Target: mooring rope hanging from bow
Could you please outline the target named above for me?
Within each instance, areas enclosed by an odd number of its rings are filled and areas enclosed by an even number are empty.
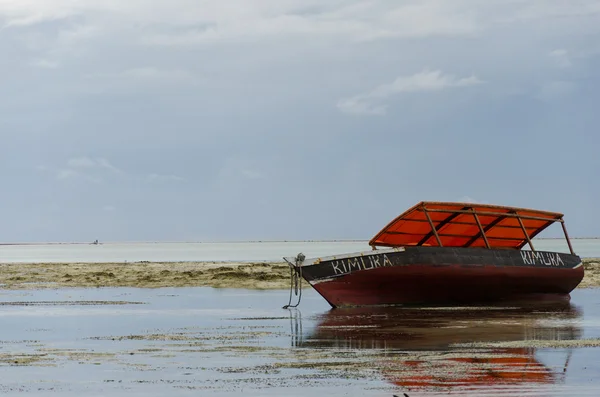
[[[300,303],[302,296],[302,267],[301,265],[305,258],[305,256],[300,252],[295,259],[295,263],[290,263],[285,257],[284,259],[290,266],[290,292],[289,301],[287,305],[283,306],[283,309],[293,308],[297,307]],[[292,290],[298,298],[297,302],[292,306]]]

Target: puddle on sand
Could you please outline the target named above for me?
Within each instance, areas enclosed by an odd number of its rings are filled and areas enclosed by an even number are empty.
[[[48,395],[58,392],[62,395],[105,394],[113,396],[183,394],[222,396],[240,395],[303,396],[321,392],[334,396],[392,396],[475,395],[479,396],[522,395],[597,395],[593,388],[594,378],[600,371],[600,290],[590,289],[575,292],[571,303],[529,307],[422,308],[418,309],[382,308],[331,309],[311,290],[304,294],[301,310],[283,310],[279,307],[288,301],[288,291],[254,291],[201,288],[169,288],[154,290],[126,288],[55,290],[5,293],[0,304],[3,331],[0,335],[0,393]]]

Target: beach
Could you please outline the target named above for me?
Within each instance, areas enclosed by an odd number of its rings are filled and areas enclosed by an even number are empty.
[[[600,345],[600,308],[597,304],[600,291],[600,240],[577,240],[577,250],[584,253],[585,279],[571,294],[570,302],[506,306],[331,309],[328,303],[304,281],[301,303],[297,309],[281,309],[289,301],[290,267],[278,258],[298,252],[326,255],[363,249],[362,242],[190,243],[4,246],[0,263],[0,318],[4,324],[0,341],[0,369],[5,376],[0,386],[0,394],[56,395],[185,395],[236,396],[241,394],[272,396],[303,396],[318,393],[342,397],[351,394],[376,397],[396,395],[425,396],[503,396],[508,393],[547,396],[570,395],[596,395],[593,376],[600,371],[597,358]],[[542,240],[548,250],[558,248],[553,240]]]
[[[286,263],[254,262],[153,262],[144,261],[140,262],[108,263],[50,263],[0,264],[0,282],[4,289],[27,289],[97,287],[126,287],[149,288],[184,287],[240,288],[264,290],[289,288],[290,280],[290,268]],[[584,258],[583,262],[585,267],[585,276],[578,288],[600,287],[600,258]]]

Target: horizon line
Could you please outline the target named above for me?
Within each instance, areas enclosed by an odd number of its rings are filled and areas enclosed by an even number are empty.
[[[342,243],[349,242],[368,242],[368,239],[342,239],[304,240],[267,240],[205,240],[207,241],[191,240],[175,241],[171,240],[163,241],[152,240],[128,241],[108,241],[100,242],[98,239],[98,245],[104,244],[223,244],[256,243],[321,243],[338,242]],[[95,242],[74,241],[70,242],[60,241],[55,242],[16,242],[0,243],[0,246],[29,245],[97,245]],[[595,240],[600,239],[600,237],[570,237],[570,240]],[[564,240],[564,237],[547,237],[543,238],[532,239],[537,241],[544,240]]]

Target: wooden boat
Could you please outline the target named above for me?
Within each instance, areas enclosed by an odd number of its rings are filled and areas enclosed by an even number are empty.
[[[569,299],[569,293],[582,281],[584,270],[580,257],[574,253],[561,213],[521,208],[480,204],[441,202],[420,202],[393,220],[370,241],[371,251],[309,259],[300,254],[294,258],[284,258],[290,265],[296,282],[303,277],[333,307],[376,305],[411,305],[483,302],[522,299],[554,298]],[[536,251],[531,240],[554,222],[561,224],[570,253]],[[529,250],[521,249],[528,244]]]

